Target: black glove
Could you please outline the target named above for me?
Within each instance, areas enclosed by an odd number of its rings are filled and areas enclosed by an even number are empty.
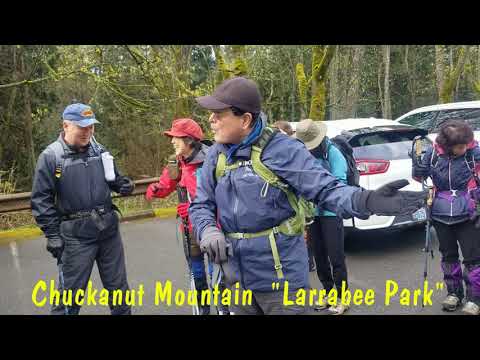
[[[472,192],[472,193],[475,204],[476,207],[474,212],[470,218],[471,221],[474,222],[475,226],[476,229],[480,229],[480,189],[477,189]]]
[[[475,208],[474,212],[470,218],[471,221],[475,223],[475,228],[478,229],[480,228],[480,188],[477,188],[471,192],[472,197],[474,202],[475,202]]]
[[[119,189],[118,193],[119,193],[122,195],[128,195],[132,193],[135,187],[134,182],[129,178],[125,176],[119,180]]]
[[[51,253],[54,258],[59,259],[61,256],[63,252],[64,246],[64,241],[59,237],[51,237],[47,238],[47,245],[46,249]]]
[[[428,167],[424,166],[414,166],[412,170],[412,173],[413,177],[423,178],[427,178],[430,174],[430,171]]]
[[[476,229],[480,229],[480,215],[478,211],[475,211],[475,212],[470,218],[471,221],[474,222],[475,225],[474,225]]]
[[[372,213],[377,215],[390,216],[411,214],[425,205],[425,201],[428,195],[428,191],[397,191],[409,184],[408,180],[402,179],[387,184],[374,191],[366,190],[360,192],[357,199],[359,208],[366,209]]]

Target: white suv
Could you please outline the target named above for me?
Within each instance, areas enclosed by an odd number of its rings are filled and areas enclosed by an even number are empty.
[[[467,102],[462,102],[441,104],[423,107],[415,109],[394,120],[401,124],[407,124],[427,130],[429,133],[429,139],[434,140],[438,129],[443,122],[450,119],[461,119],[467,121],[471,126],[474,131],[475,137],[476,140],[480,140],[480,101],[471,101]]]
[[[352,147],[360,174],[360,186],[369,190],[374,190],[389,182],[401,179],[407,179],[411,183],[403,190],[421,191],[421,184],[413,180],[411,176],[412,161],[409,155],[414,137],[418,135],[426,135],[426,131],[407,125],[400,124],[392,120],[369,118],[348,119],[325,121],[327,128],[327,137],[332,138],[341,134],[345,136]],[[356,230],[368,230],[394,228],[421,224],[410,215],[402,216],[382,216],[372,215],[366,221],[357,218],[344,220],[344,226],[347,231]],[[290,122],[295,132],[297,122]]]

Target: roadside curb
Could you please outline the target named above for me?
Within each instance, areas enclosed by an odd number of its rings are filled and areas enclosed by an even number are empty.
[[[4,244],[8,244],[11,240],[20,240],[27,239],[40,236],[43,234],[39,227],[33,226],[29,227],[26,227],[0,231],[0,245]],[[147,218],[151,218],[155,217],[162,218],[168,218],[176,215],[176,208],[170,207],[172,208],[159,208],[128,215],[121,218],[121,222],[132,221]]]

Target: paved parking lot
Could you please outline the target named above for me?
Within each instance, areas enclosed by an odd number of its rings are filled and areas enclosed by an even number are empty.
[[[435,241],[435,258],[429,261],[429,283],[434,290],[431,298],[434,306],[407,306],[401,304],[399,295],[403,289],[408,289],[413,293],[414,289],[423,288],[423,277],[424,255],[422,251],[424,239],[423,228],[418,228],[394,233],[380,233],[366,232],[348,237],[346,243],[347,264],[351,291],[373,289],[375,293],[374,304],[370,306],[364,305],[353,305],[348,314],[386,314],[390,315],[403,314],[446,314],[440,310],[439,303],[446,294],[446,290],[435,290],[435,283],[441,282],[440,257],[437,244]],[[133,314],[191,314],[191,310],[188,306],[180,307],[154,304],[155,283],[171,280],[173,287],[188,290],[189,284],[182,246],[176,241],[175,230],[175,219],[151,219],[121,224],[121,231],[125,246],[129,284],[132,289],[138,289],[140,283],[144,285],[145,292],[143,306],[134,307]],[[8,244],[0,245],[0,314],[48,314],[49,307],[38,308],[32,302],[32,289],[39,280],[49,281],[57,277],[56,263],[46,251],[44,238],[12,241]],[[397,294],[392,296],[390,305],[385,304],[387,280],[395,281],[399,288]],[[110,314],[107,306],[84,306],[81,314]],[[91,276],[95,288],[102,289],[96,266]],[[310,273],[312,288],[322,289],[315,273]],[[408,298],[404,292],[404,302]]]

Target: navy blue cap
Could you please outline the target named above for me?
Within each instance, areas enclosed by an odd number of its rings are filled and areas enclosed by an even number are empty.
[[[212,95],[199,97],[196,98],[197,103],[202,107],[213,111],[226,109],[231,107],[235,107],[245,112],[258,113],[261,111],[261,96],[258,87],[254,81],[243,77],[235,77],[225,81],[216,88]]]
[[[73,121],[77,125],[81,127],[86,127],[99,122],[99,121],[95,119],[95,116],[90,106],[84,104],[78,103],[68,105],[65,109],[63,113],[63,119],[66,120]]]

